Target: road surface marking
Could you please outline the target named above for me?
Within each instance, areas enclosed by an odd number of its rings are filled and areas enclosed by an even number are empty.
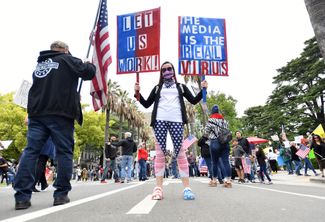
[[[292,192],[278,190],[274,189],[258,187],[254,186],[246,185],[241,186],[243,187],[247,187],[257,189],[265,190],[275,192],[287,194],[292,195],[305,197],[314,198],[316,199],[325,200],[325,197],[321,196],[312,195],[308,194],[304,194]]]
[[[22,222],[27,221],[44,216],[50,214],[63,210],[92,201],[108,196],[112,195],[119,192],[134,188],[142,185],[146,183],[136,183],[138,184],[130,185],[130,186],[118,189],[104,193],[89,197],[75,201],[69,203],[64,205],[56,206],[37,211],[29,213],[19,216],[6,219],[1,221],[2,222],[15,222],[19,221]]]
[[[144,199],[136,205],[129,211],[125,214],[149,214],[152,209],[158,201],[159,200],[152,200],[152,196],[151,194],[147,196]]]
[[[163,184],[163,186],[165,186],[169,185],[169,181],[164,181]]]
[[[193,180],[201,183],[205,183],[208,184],[210,180],[209,178],[194,178]]]
[[[163,186],[166,186],[170,184],[175,184],[182,183],[182,181],[178,179],[177,180],[175,179],[168,179],[163,182]]]

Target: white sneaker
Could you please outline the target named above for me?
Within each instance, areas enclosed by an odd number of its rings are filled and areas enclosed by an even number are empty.
[[[272,180],[271,182],[270,180],[267,184],[269,185],[273,184]]]

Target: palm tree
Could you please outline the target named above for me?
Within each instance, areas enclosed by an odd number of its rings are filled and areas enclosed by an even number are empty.
[[[195,110],[193,105],[188,102],[185,102],[186,111],[187,111],[188,122],[187,124],[188,134],[193,134],[194,131],[193,126],[195,118]]]
[[[135,121],[137,117],[138,109],[137,104],[136,106],[136,101],[132,99],[128,98],[127,97],[126,104],[126,108],[125,117],[128,123],[128,129],[132,128],[131,129],[133,135],[134,135],[135,127]]]
[[[314,30],[318,45],[322,54],[324,59],[325,59],[325,22],[325,4],[324,0],[305,0],[305,4],[309,15],[312,26]]]
[[[122,138],[122,127],[124,119],[126,115],[127,109],[126,110],[127,105],[126,105],[128,97],[128,92],[125,90],[119,90],[117,93],[118,99],[117,103],[117,107],[116,112],[119,117],[120,122],[119,129],[119,138]]]
[[[117,93],[120,89],[120,87],[117,82],[114,81],[114,83],[110,78],[107,84],[108,88],[108,93],[107,104],[103,111],[106,111],[106,115],[105,134],[105,142],[109,141],[108,136],[109,128],[110,114],[111,110],[114,111],[116,104],[115,106],[117,99]]]
[[[190,134],[194,134],[194,127],[195,115],[195,111],[194,107],[191,103],[187,102],[185,104],[187,112],[188,120],[187,128],[188,132],[187,134],[189,135]],[[196,151],[195,146],[192,145],[192,153],[193,151],[194,155],[196,155]]]
[[[202,91],[201,82],[201,77],[199,76],[186,76],[185,74],[184,79],[185,83],[188,83],[189,81],[197,84],[200,91],[201,89]],[[199,106],[203,115],[202,116],[202,121],[201,119],[203,126],[205,126],[206,121],[206,117],[205,112],[207,111],[203,109],[202,105]]]
[[[144,113],[138,111],[136,116],[135,123],[135,128],[137,128],[137,134],[139,142],[140,142],[141,135],[140,134],[140,129],[143,129],[141,130],[142,132],[145,125],[145,123],[144,119],[145,121]]]
[[[144,125],[144,128],[143,126],[140,134],[140,136],[142,140],[146,144],[147,142],[150,138],[151,129],[150,126],[146,125]]]

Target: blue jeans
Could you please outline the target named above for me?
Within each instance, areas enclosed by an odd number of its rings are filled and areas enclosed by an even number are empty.
[[[209,156],[208,158],[204,158],[205,161],[207,166],[209,175],[208,174],[209,178],[212,178],[213,173],[211,159]]]
[[[172,161],[171,165],[172,163],[172,173],[175,178],[179,178],[179,174],[177,166],[177,160],[173,158]]]
[[[295,165],[295,173],[298,175],[302,174],[300,172],[300,170],[302,166],[301,165],[301,161],[299,160],[300,161],[296,160],[293,160],[293,161]]]
[[[112,175],[113,173],[114,171],[114,177],[113,175],[114,180],[118,180],[119,176],[119,174],[118,170],[116,166],[116,161],[115,159],[111,160],[113,159],[109,160],[106,160],[106,162],[103,174],[101,180],[102,181],[104,181],[107,177],[109,169],[111,169]]]
[[[264,175],[267,177],[268,181],[272,182],[271,181],[271,179],[268,174],[266,168],[266,164],[261,164],[260,167],[260,173],[259,171],[260,175],[261,181],[264,181]]]
[[[222,176],[224,176],[226,178],[230,178],[231,176],[231,170],[230,166],[229,157],[230,148],[228,143],[226,144],[220,144],[218,140],[216,139],[211,139],[210,142],[210,147],[211,159],[213,172],[213,176],[214,178],[217,174],[218,176],[218,167],[220,167]],[[219,162],[219,157],[221,160],[221,162]]]
[[[9,169],[7,174],[8,176],[8,184],[13,184],[15,176],[15,173],[10,169]]]
[[[251,164],[251,168],[250,177],[248,178],[250,181],[254,181],[255,180],[255,176],[256,166],[255,162]]]
[[[122,170],[121,168],[121,179],[123,182],[126,177],[127,179],[127,181],[131,181],[131,173],[133,162],[133,156],[129,155],[123,155],[122,157],[121,166]],[[126,169],[127,166],[127,171]]]
[[[289,174],[293,174],[292,164],[291,160],[288,160],[284,161],[284,162],[286,166],[286,168]]]
[[[31,199],[32,191],[34,184],[37,161],[42,148],[50,135],[56,148],[57,170],[57,176],[53,185],[56,189],[53,195],[55,197],[66,196],[71,189],[70,179],[72,175],[73,165],[73,154],[74,140],[73,136],[74,130],[74,120],[58,116],[43,116],[45,117],[30,118],[29,120],[27,138],[27,145],[20,159],[18,171],[14,181],[15,197],[16,201],[26,201]]]
[[[312,164],[308,158],[309,157],[305,157],[304,162],[305,160],[305,174],[307,174],[308,168],[312,170],[316,176],[316,174],[317,174]]]
[[[146,161],[147,160],[141,159],[138,161],[140,170],[139,175],[139,180],[143,180],[147,178],[146,173]]]

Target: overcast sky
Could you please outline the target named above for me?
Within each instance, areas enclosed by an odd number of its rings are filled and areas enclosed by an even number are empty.
[[[132,96],[135,79],[135,74],[116,75],[116,16],[154,8],[161,7],[161,62],[168,60],[177,65],[178,45],[177,16],[190,16],[226,19],[229,77],[208,77],[209,90],[219,91],[231,96],[238,101],[236,107],[239,117],[249,107],[260,105],[264,105],[275,86],[272,83],[272,77],[277,74],[276,69],[283,67],[291,60],[299,56],[303,49],[305,41],[314,36],[306,8],[303,0],[202,0],[198,1],[180,0],[108,0],[109,29],[110,33],[113,62],[109,69],[109,78],[119,82],[121,88],[127,90]],[[16,91],[23,80],[31,81],[32,73],[36,65],[36,60],[40,51],[48,49],[51,43],[56,40],[62,40],[68,44],[73,55],[82,59],[85,58],[89,42],[88,37],[93,26],[99,0],[16,0],[16,1],[0,1],[1,52],[0,56],[1,66],[0,94]],[[154,85],[158,82],[159,73],[140,73],[141,92],[146,98]],[[91,99],[89,92],[89,81],[83,84],[82,102],[91,104]]]

